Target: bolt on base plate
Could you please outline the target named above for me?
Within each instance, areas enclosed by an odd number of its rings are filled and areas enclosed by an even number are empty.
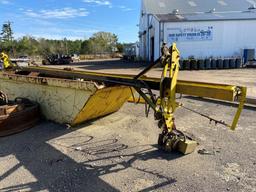
[[[186,155],[191,153],[194,152],[198,144],[197,142],[192,139],[188,137],[183,134],[178,134],[174,132],[165,134],[164,133],[160,134],[159,133],[158,144],[164,151],[170,152],[173,151],[178,151]]]

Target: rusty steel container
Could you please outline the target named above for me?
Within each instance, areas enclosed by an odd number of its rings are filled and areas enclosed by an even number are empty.
[[[39,105],[38,104],[33,102],[30,102],[25,104],[23,103],[17,105],[15,104],[11,104],[1,105],[0,108],[0,137],[9,135],[23,131],[32,127],[39,121],[40,117]]]
[[[14,99],[17,97],[27,98],[40,104],[41,111],[45,118],[63,124],[69,124],[73,126],[95,118],[101,117],[119,110],[131,95],[131,91],[129,87],[123,86],[110,86],[100,85],[91,81],[75,80],[32,76],[12,74],[8,73],[0,72],[0,89],[7,94],[10,99]]]

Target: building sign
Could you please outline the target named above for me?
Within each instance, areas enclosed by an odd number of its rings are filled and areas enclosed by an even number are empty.
[[[213,40],[213,27],[211,26],[207,26],[209,27],[194,27],[176,28],[167,28],[168,36],[168,43],[176,42],[195,41],[204,41],[208,40],[209,41]]]

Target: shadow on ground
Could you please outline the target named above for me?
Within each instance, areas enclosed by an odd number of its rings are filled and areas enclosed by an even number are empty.
[[[15,157],[19,162],[0,176],[0,191],[9,192],[23,190],[38,191],[42,190],[55,191],[119,191],[119,190],[102,180],[100,176],[123,170],[130,168],[147,173],[152,174],[165,180],[162,182],[140,191],[151,191],[175,183],[175,179],[165,177],[158,173],[151,172],[143,169],[131,167],[132,163],[137,160],[161,159],[172,160],[180,157],[180,154],[167,154],[158,150],[155,146],[148,146],[150,149],[145,149],[135,153],[125,154],[120,160],[120,153],[124,150],[130,149],[129,147],[121,143],[117,139],[100,141],[95,141],[92,136],[81,134],[75,134],[70,136],[70,133],[77,131],[68,129],[64,126],[46,122],[42,122],[41,124],[29,130],[19,134],[3,138],[0,138],[0,159],[11,155]],[[3,182],[21,167],[23,167],[31,173],[36,180],[35,182],[19,184],[13,186],[3,185],[6,187],[1,187]],[[93,157],[92,160],[89,160],[78,162],[57,149],[54,145],[61,145],[61,143],[65,143],[63,147],[67,153],[79,153],[85,156]],[[91,165],[95,162],[106,162],[111,159],[115,159],[117,156],[120,162],[104,163],[101,165]],[[118,164],[122,167],[118,169],[112,169]],[[51,144],[50,140],[54,140],[55,144]],[[61,138],[67,142],[60,142]],[[68,133],[69,137],[65,137]]]
[[[114,60],[95,61],[89,61],[77,63],[73,63],[73,64],[69,66],[71,66],[73,65],[79,68],[87,70],[96,70],[113,69],[126,69],[130,68],[130,69],[134,68],[141,69],[145,68],[148,64],[143,62],[130,62],[122,60],[116,59],[112,59]]]

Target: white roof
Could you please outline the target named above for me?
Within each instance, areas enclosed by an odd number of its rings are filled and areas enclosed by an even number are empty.
[[[168,14],[170,20],[175,21],[180,21],[180,19],[188,21],[203,20],[225,20],[229,19],[233,20],[238,19],[256,19],[256,0],[142,0],[143,6],[145,8],[146,14],[152,14],[156,15],[161,20],[168,20]],[[177,16],[177,19],[172,20]]]

